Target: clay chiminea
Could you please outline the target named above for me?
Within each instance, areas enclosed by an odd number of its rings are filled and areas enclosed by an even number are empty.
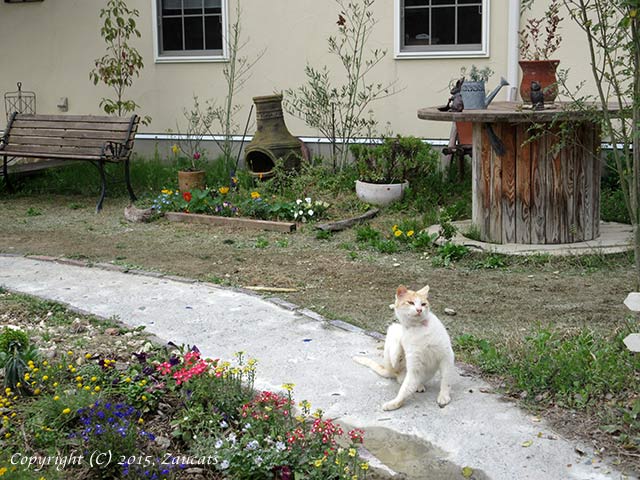
[[[289,132],[284,121],[281,95],[253,97],[256,108],[257,130],[252,140],[245,149],[245,164],[250,174],[260,178],[267,178],[273,175],[273,170],[278,159],[283,159],[285,169],[289,170],[298,169],[302,159],[308,157],[308,151],[303,143]]]

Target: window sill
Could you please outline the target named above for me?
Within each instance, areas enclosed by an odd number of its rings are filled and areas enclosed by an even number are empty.
[[[157,63],[217,63],[228,62],[228,58],[224,56],[161,56],[155,58],[154,62]]]
[[[486,51],[437,51],[427,52],[406,51],[402,52],[396,52],[393,59],[400,60],[423,59],[440,59],[463,58],[487,58],[491,55]]]

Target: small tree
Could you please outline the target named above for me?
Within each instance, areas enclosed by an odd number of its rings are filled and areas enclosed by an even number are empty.
[[[333,147],[333,159],[334,169],[344,167],[349,153],[348,144],[356,137],[366,135],[370,137],[377,124],[370,107],[371,103],[395,93],[395,81],[388,84],[378,83],[367,83],[368,74],[386,56],[386,51],[377,49],[367,50],[367,44],[373,29],[377,22],[371,10],[376,0],[365,0],[358,2],[335,0],[341,10],[338,16],[338,35],[329,37],[328,42],[330,53],[338,57],[342,66],[345,79],[343,84],[339,85],[334,84],[327,66],[317,69],[309,65],[304,68],[308,84],[296,89],[286,89],[284,107],[287,112],[304,120],[308,126],[318,129],[324,137],[331,140]]]
[[[104,19],[100,32],[107,46],[107,53],[100,58],[95,60],[95,67],[90,73],[90,78],[96,86],[100,81],[115,91],[115,99],[103,97],[99,105],[107,114],[121,116],[127,113],[134,112],[139,106],[135,101],[125,99],[125,90],[132,85],[135,77],[139,76],[140,72],[144,66],[142,57],[138,51],[129,44],[131,37],[140,37],[141,35],[136,26],[136,18],[140,15],[138,10],[129,8],[124,0],[108,0],[106,7],[100,10],[100,18]],[[148,123],[151,117],[145,117],[144,122]]]
[[[597,114],[602,123],[603,132],[612,144],[612,152],[634,234],[634,248],[636,268],[636,284],[640,287],[640,133],[638,128],[640,120],[640,0],[563,0],[572,18],[584,32],[586,37],[592,72],[597,91],[596,102],[600,108]],[[610,113],[608,108],[613,104],[621,112],[618,116]],[[584,108],[589,105],[580,98],[575,104]]]

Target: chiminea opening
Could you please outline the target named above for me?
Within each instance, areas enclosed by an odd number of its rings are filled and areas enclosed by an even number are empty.
[[[253,150],[247,154],[245,159],[247,164],[247,168],[252,172],[258,174],[267,174],[271,172],[275,166],[275,164],[271,156],[261,151],[257,150]]]

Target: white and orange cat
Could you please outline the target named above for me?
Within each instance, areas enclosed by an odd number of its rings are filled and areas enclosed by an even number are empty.
[[[441,377],[440,389],[437,399],[438,406],[443,407],[450,402],[450,384],[455,370],[454,363],[454,356],[449,335],[440,320],[430,311],[428,299],[429,285],[417,291],[408,290],[405,286],[399,286],[396,292],[395,303],[389,306],[394,310],[399,323],[393,323],[388,329],[384,347],[384,357],[382,365],[366,357],[354,357],[355,361],[370,368],[384,378],[395,378],[402,384],[396,397],[382,406],[383,410],[394,410],[400,408],[407,399],[416,391],[424,391],[424,385],[439,371]]]

